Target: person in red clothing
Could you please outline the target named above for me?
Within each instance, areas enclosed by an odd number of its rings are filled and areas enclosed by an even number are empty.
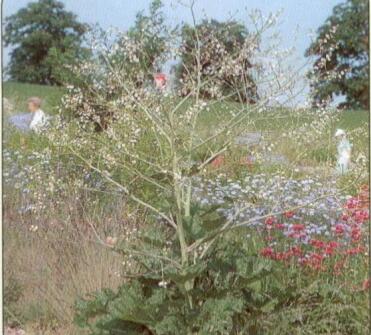
[[[154,75],[154,79],[156,88],[161,90],[165,89],[167,81],[166,75],[162,73],[157,73]]]

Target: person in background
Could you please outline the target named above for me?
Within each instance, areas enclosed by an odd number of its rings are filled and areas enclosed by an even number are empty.
[[[339,142],[337,148],[338,154],[337,167],[337,171],[341,174],[343,174],[347,172],[350,164],[351,150],[352,145],[351,144],[347,139],[345,131],[341,129],[337,129],[336,133],[335,134],[335,138],[337,138]]]
[[[156,90],[157,89],[161,91],[165,90],[167,82],[167,78],[165,74],[161,73],[156,73],[155,75],[154,73],[154,78]]]
[[[37,97],[30,97],[27,101],[27,105],[28,109],[33,115],[32,114],[32,119],[29,126],[30,129],[37,132],[44,126],[47,120],[46,114],[41,110],[41,99]]]

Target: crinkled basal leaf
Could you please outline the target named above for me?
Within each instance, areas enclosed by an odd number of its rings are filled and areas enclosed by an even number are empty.
[[[261,275],[263,276],[267,273],[271,272],[271,266],[270,262],[264,259],[262,259],[258,257],[254,257],[250,256],[249,258],[238,258],[235,263],[236,263],[237,272],[239,276],[241,276],[245,278],[255,278]]]
[[[278,299],[272,299],[272,300],[268,302],[261,307],[261,309],[264,313],[268,313],[274,310],[278,303]]]
[[[96,328],[94,333],[89,335],[134,335],[143,334],[146,327],[132,322],[128,322],[117,319],[112,317],[112,315],[108,315],[96,322]]]
[[[244,287],[251,289],[256,292],[258,293],[261,292],[262,288],[262,283],[260,279],[261,278],[257,278],[257,279],[252,281],[245,285],[247,286]]]
[[[141,240],[142,242],[150,247],[158,247],[160,248],[168,241],[168,237],[166,233],[165,229],[159,229],[159,227],[149,225],[145,230],[141,232]]]
[[[129,284],[122,286],[118,295],[116,299],[109,304],[109,313],[115,318],[120,320],[133,322],[138,324],[147,325],[152,323],[152,318],[151,313],[148,313],[144,307],[146,305],[147,297],[144,296],[143,290],[139,282],[133,281]]]
[[[75,318],[75,323],[81,327],[84,327],[88,325],[90,319],[100,315],[106,313],[109,302],[116,298],[116,294],[111,290],[107,289],[103,289],[102,291],[92,294],[90,300],[84,299],[78,299],[75,305],[75,308],[77,312]]]
[[[221,227],[224,222],[226,221],[224,217],[217,212],[215,211],[205,214],[202,218],[202,225],[205,230],[205,231],[209,232]]]
[[[134,281],[129,284],[123,286],[120,290],[119,296],[110,304],[108,312],[111,317],[116,320],[120,320],[126,322],[152,330],[156,329],[158,332],[155,334],[173,334],[176,328],[171,328],[173,324],[179,323],[178,326],[182,323],[179,317],[175,318],[175,315],[179,314],[182,306],[182,300],[173,300],[168,296],[173,295],[171,290],[162,288],[158,286],[150,285],[145,286],[137,281]]]
[[[146,329],[153,329],[157,323],[157,320],[161,320],[168,313],[168,309],[166,301],[166,291],[159,289],[151,290],[146,294],[141,284],[137,281],[133,281],[128,285],[123,285],[117,295],[104,296],[101,294],[94,300],[87,302],[83,302],[79,307],[85,314],[79,316],[76,321],[83,328],[91,318],[95,318],[94,326],[90,328],[94,335],[113,334],[120,334],[135,335],[140,334]]]
[[[198,205],[193,205],[191,208],[191,216],[184,219],[184,227],[186,231],[187,238],[191,241],[204,237],[209,233],[213,231],[222,226],[226,219],[215,210],[221,206],[214,206],[202,207]]]
[[[192,216],[184,219],[184,228],[186,235],[188,241],[193,241],[200,238],[204,236],[204,232],[202,228],[202,222],[198,216]]]
[[[200,311],[198,321],[200,325],[200,331],[197,333],[201,335],[211,334],[230,335],[234,325],[233,318],[236,314],[241,313],[244,307],[244,302],[242,299],[233,297],[231,296],[218,299],[208,299],[203,305]]]
[[[179,315],[167,315],[161,320],[158,321],[154,329],[157,335],[167,335],[174,334],[183,335],[187,331],[181,318],[179,318]]]
[[[192,265],[185,268],[181,271],[173,272],[167,272],[165,276],[174,282],[179,285],[183,285],[186,281],[192,280],[199,276],[205,271],[207,267],[205,263],[200,263],[198,264]]]

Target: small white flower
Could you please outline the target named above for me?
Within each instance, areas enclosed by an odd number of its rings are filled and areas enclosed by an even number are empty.
[[[36,232],[38,230],[38,226],[34,225],[31,225],[29,229],[31,232]]]
[[[160,287],[167,288],[167,286],[169,283],[163,280],[159,282],[158,285]]]

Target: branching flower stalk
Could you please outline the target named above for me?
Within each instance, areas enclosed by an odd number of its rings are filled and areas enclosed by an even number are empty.
[[[78,117],[49,134],[51,141],[64,152],[78,158],[90,172],[97,174],[106,183],[104,192],[122,193],[131,201],[150,212],[151,224],[160,229],[170,228],[179,247],[179,254],[161,255],[144,251],[142,255],[157,259],[162,264],[156,263],[151,270],[159,273],[172,264],[179,273],[185,274],[190,267],[201,263],[216,241],[232,230],[247,226],[253,222],[311,205],[322,198],[315,199],[299,206],[287,206],[284,210],[276,211],[270,210],[265,214],[236,223],[236,219],[246,206],[234,213],[231,218],[225,218],[221,225],[199,237],[192,236],[189,231],[193,218],[193,208],[196,204],[194,190],[196,176],[213,178],[212,163],[220,156],[246,154],[248,143],[242,149],[235,146],[236,136],[258,129],[257,123],[284,123],[285,134],[274,133],[271,139],[262,141],[257,157],[270,151],[273,147],[295,145],[292,156],[285,169],[294,172],[302,160],[308,157],[308,143],[325,133],[329,134],[338,114],[330,109],[285,108],[287,102],[295,103],[295,98],[303,90],[298,84],[303,66],[293,69],[287,63],[291,50],[280,50],[275,43],[261,44],[265,35],[273,26],[276,16],[264,18],[259,13],[252,24],[256,31],[247,33],[240,42],[233,41],[234,49],[229,51],[217,34],[205,34],[206,28],[197,23],[193,0],[190,6],[192,19],[191,36],[195,37],[189,45],[179,36],[180,43],[168,43],[166,55],[178,55],[178,67],[182,65],[182,56],[191,59],[185,63],[178,83],[168,91],[157,92],[146,78],[151,78],[153,69],[138,67],[138,59],[149,59],[148,50],[142,49],[128,34],[122,33],[110,45],[103,37],[104,43],[98,38],[94,42],[95,58],[73,69],[81,79],[79,84],[72,84],[63,101],[63,112],[70,111]],[[184,283],[188,307],[194,309],[191,292],[195,284],[193,279],[187,279]],[[252,97],[248,96],[254,85],[258,88]],[[291,127],[299,117],[301,127]],[[326,142],[330,148],[331,138],[328,134]],[[96,124],[100,125],[99,132],[92,128]],[[131,248],[124,246],[125,252],[130,253]],[[287,144],[287,137],[292,143]]]

